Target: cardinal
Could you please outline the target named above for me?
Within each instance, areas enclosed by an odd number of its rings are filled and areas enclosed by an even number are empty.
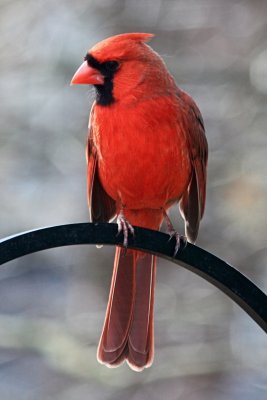
[[[185,236],[189,242],[195,243],[205,206],[207,157],[208,149],[203,120],[200,111],[191,97],[177,86],[161,57],[146,43],[155,35],[148,33],[125,33],[108,38],[98,43],[87,52],[83,62],[73,77],[71,83],[95,85],[96,97],[90,112],[87,151],[88,168],[87,172],[89,208],[92,222],[107,222],[117,216],[118,230],[124,234],[124,246],[127,247],[128,235],[134,234],[133,225],[158,231],[165,218],[169,234],[176,239],[175,254],[178,250],[184,237],[175,231],[167,213],[172,205],[179,205],[180,211],[185,223]],[[110,367],[116,367],[126,360],[133,370],[140,371],[152,365],[154,354],[154,296],[156,265],[156,256],[128,249],[126,255],[123,248],[116,247],[114,267],[104,325],[97,352],[98,361]]]

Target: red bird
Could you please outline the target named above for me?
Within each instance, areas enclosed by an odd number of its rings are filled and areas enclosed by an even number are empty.
[[[166,217],[170,236],[176,235],[176,252],[182,237],[174,231],[166,212],[173,205],[179,203],[181,213],[184,219],[186,237],[192,244],[196,241],[200,221],[203,215],[205,204],[207,155],[208,149],[202,117],[198,108],[190,96],[177,87],[164,62],[158,54],[145,44],[154,35],[146,33],[128,33],[111,37],[95,45],[86,55],[83,63],[73,77],[72,84],[93,84],[96,90],[96,98],[90,113],[88,142],[87,146],[88,168],[88,197],[92,222],[107,222],[117,215],[118,230],[124,232],[124,245],[127,245],[128,230],[133,233],[132,225],[158,230]],[[111,287],[103,330],[98,348],[97,359],[111,368],[117,366],[126,360],[132,369],[139,371],[152,365],[154,353],[154,324],[153,320],[156,256],[131,250],[125,256],[123,250],[118,247],[116,251]]]

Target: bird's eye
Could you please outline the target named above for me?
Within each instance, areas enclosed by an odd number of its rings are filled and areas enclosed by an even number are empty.
[[[119,68],[119,62],[118,62],[114,60],[115,61],[107,61],[105,64],[105,66],[109,71],[114,72]]]

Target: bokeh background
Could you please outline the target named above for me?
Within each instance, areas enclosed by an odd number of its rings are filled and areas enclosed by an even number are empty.
[[[89,109],[93,99],[93,91],[85,87],[70,87],[69,82],[88,48],[109,35],[130,31],[154,32],[156,36],[151,44],[162,56],[180,86],[194,97],[203,114],[210,148],[206,213],[201,226],[198,244],[235,265],[261,288],[267,291],[267,134],[267,2],[258,0],[142,0],[74,0],[1,0],[0,5],[0,237],[43,226],[87,221],[85,145]],[[152,367],[140,374],[131,371],[124,365],[118,369],[110,370],[98,364],[95,355],[104,317],[112,268],[113,247],[100,250],[86,245],[41,252],[4,265],[0,271],[0,400],[158,399],[201,400],[267,400],[267,348],[266,335],[243,311],[222,293],[200,278],[165,261],[160,261],[157,278],[155,323],[156,339],[156,357]],[[182,225],[176,208],[171,217],[181,232]]]

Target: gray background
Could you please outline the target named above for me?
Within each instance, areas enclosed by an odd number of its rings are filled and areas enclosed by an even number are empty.
[[[194,97],[203,114],[210,148],[206,213],[201,225],[198,244],[236,266],[267,292],[267,227],[266,135],[267,117],[267,1],[194,0],[181,1],[163,0],[103,0],[97,1],[71,0],[0,0],[0,127],[0,233],[1,237],[42,226],[87,221],[85,145],[89,109],[94,96],[93,90],[86,87],[69,87],[69,81],[89,47],[110,35],[130,31],[154,32],[156,36],[151,44],[162,56],[180,86]],[[267,395],[267,337],[244,312],[223,294],[201,279],[166,262],[159,261],[156,294],[156,355],[153,367],[140,374],[132,372],[125,365],[113,371],[97,364],[95,355],[103,321],[112,268],[113,248],[98,250],[94,247],[83,246],[46,251],[6,264],[0,271],[0,400],[145,399],[213,400],[265,400]],[[177,208],[172,211],[172,218],[179,231],[183,229]]]

